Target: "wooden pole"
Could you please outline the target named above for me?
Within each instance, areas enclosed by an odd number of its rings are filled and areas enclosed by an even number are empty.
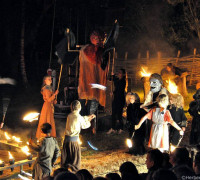
[[[178,50],[176,61],[176,65],[177,67],[178,63],[180,55],[180,50]]]
[[[111,73],[112,77],[112,82],[111,87],[111,91],[112,93],[114,88],[112,87],[114,86],[113,81],[114,68],[115,62],[115,47],[113,50],[113,57],[112,68],[112,72],[111,70],[112,74]]]
[[[194,66],[195,68],[194,62],[196,55],[196,48],[194,48],[193,58],[192,67],[191,75],[189,84],[191,87],[193,75],[194,71]]]
[[[59,90],[60,82],[62,73],[63,65],[62,63],[61,65],[59,77],[58,86],[57,85],[57,90]]]

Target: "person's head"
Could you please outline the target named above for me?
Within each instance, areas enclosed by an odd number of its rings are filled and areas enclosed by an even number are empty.
[[[43,85],[41,86],[50,85],[51,85],[52,81],[52,80],[51,76],[47,75],[48,76],[44,76],[43,81]]]
[[[77,176],[74,174],[70,172],[62,172],[58,174],[54,177],[54,180],[78,180]]]
[[[166,69],[168,72],[172,71],[173,67],[173,64],[172,63],[168,63],[166,67]]]
[[[119,70],[117,74],[118,78],[121,79],[124,77],[125,77],[126,73],[125,68],[124,70],[123,68]]]
[[[150,82],[150,90],[154,93],[159,92],[161,90],[163,83],[163,82],[162,78],[159,74],[155,73],[151,75],[149,80]]]
[[[42,133],[46,134],[47,135],[51,133],[52,128],[50,124],[49,123],[45,123],[41,125],[41,129]]]
[[[190,168],[186,165],[181,165],[173,169],[173,171],[177,177],[178,180],[182,180],[184,176],[185,177],[194,177],[195,175],[194,170],[193,172],[192,168]]]
[[[109,173],[107,174],[106,175],[106,179],[109,180],[121,180],[121,178],[118,173]]]
[[[86,169],[80,169],[82,170],[78,170],[76,173],[76,177],[77,176],[79,180],[93,180],[93,177],[91,173]]]
[[[125,162],[122,164],[121,165],[119,169],[119,170],[121,174],[122,177],[124,174],[132,174],[136,176],[138,176],[138,172],[136,167],[132,162],[128,161],[126,162]]]
[[[135,103],[140,103],[140,99],[137,93],[135,93],[129,92],[128,94],[127,92],[126,98],[126,102],[128,106],[130,103],[132,104]]]
[[[72,102],[71,105],[71,111],[79,111],[80,113],[81,107],[81,103],[77,100],[76,100]]]
[[[167,108],[167,107],[169,104],[169,99],[168,95],[164,94],[162,94],[158,96],[157,99],[157,100],[159,107],[163,108]]]
[[[177,178],[175,174],[170,170],[166,169],[159,169],[157,170],[153,173],[152,178],[154,180],[177,180]]]
[[[61,168],[55,169],[53,173],[53,177],[54,177],[60,173],[63,172],[68,172],[68,170],[62,167]]]
[[[196,100],[200,100],[200,90],[199,88],[193,96],[194,99]]]
[[[98,29],[96,30],[94,30],[90,35],[90,40],[93,45],[98,46],[103,46],[105,42],[106,36],[106,35],[102,30]]]
[[[157,149],[153,149],[149,151],[148,151],[146,159],[146,163],[147,169],[148,169],[152,168],[157,169],[162,167],[163,159],[163,155],[161,151]]]
[[[176,148],[170,155],[170,160],[169,160],[170,162],[173,166],[183,164],[188,164],[189,158],[189,153],[187,149],[185,148],[184,148],[178,147],[180,148]]]
[[[193,162],[193,169],[195,173],[196,174],[200,174],[200,152],[197,152],[195,156],[195,158]]]
[[[166,169],[168,169],[172,167],[171,163],[169,161],[169,154],[167,153],[163,153],[163,160],[162,167]]]
[[[177,108],[183,108],[184,106],[184,99],[182,95],[180,94],[171,94],[169,95],[170,103],[170,104],[175,106]]]

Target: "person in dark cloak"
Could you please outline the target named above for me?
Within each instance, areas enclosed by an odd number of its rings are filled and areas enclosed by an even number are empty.
[[[127,120],[129,135],[133,142],[133,147],[128,151],[132,154],[137,155],[144,155],[146,151],[144,146],[146,130],[146,126],[145,123],[142,125],[140,129],[136,130],[135,129],[135,125],[137,125],[142,117],[146,114],[146,111],[144,109],[140,108],[141,102],[140,104],[140,99],[137,93],[135,93],[129,92],[126,96],[127,110]]]
[[[190,136],[190,142],[189,140],[190,145],[196,145],[200,144],[200,90],[199,88],[193,96],[194,100],[189,104],[189,111],[188,109],[189,114],[193,117],[191,129]]]
[[[187,122],[187,119],[184,113],[183,106],[184,108],[184,100],[182,95],[180,94],[170,94],[169,96],[170,100],[170,104],[171,104],[168,108],[171,114],[173,120],[181,127],[183,131],[185,131]],[[178,131],[172,126],[170,126],[170,143],[174,146],[176,146],[180,144],[181,138],[179,131]]]
[[[112,126],[110,130],[106,133],[109,134],[114,133],[118,131],[119,134],[121,134],[123,130],[123,120],[122,118],[123,108],[125,104],[125,93],[126,81],[125,76],[126,74],[125,69],[120,69],[116,78],[116,75],[113,75],[113,78],[115,89],[113,93],[114,96],[112,104]]]

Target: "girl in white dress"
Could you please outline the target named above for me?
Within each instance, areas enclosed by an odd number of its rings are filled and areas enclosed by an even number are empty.
[[[135,126],[135,129],[139,129],[143,122],[148,119],[151,120],[152,120],[152,124],[149,141],[148,146],[149,147],[153,148],[157,148],[161,150],[162,151],[168,151],[169,149],[169,132],[168,125],[166,124],[170,123],[173,126],[179,131],[180,135],[183,135],[183,131],[182,130],[173,120],[169,111],[168,109],[167,111],[167,107],[169,103],[169,99],[167,95],[163,94],[159,95],[157,100],[159,107],[156,107],[152,109],[140,120],[139,124]]]

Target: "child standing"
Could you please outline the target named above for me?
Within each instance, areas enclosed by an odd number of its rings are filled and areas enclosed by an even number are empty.
[[[135,125],[139,123],[140,119],[146,114],[146,111],[144,109],[140,108],[141,102],[140,104],[140,99],[137,93],[135,93],[129,92],[126,96],[127,110],[127,121],[129,125],[128,129],[129,131],[129,136],[132,140],[133,142],[133,146],[131,150],[131,154],[132,153],[135,155],[140,154],[138,155],[143,155],[145,152],[144,142],[145,140],[145,135],[146,127],[144,123],[141,128],[135,131]]]
[[[181,135],[183,135],[183,131],[182,130],[173,120],[170,114],[169,110],[167,110],[167,107],[169,103],[168,95],[162,94],[158,96],[158,100],[157,100],[159,107],[160,108],[154,108],[149,111],[140,121],[138,125],[135,126],[136,131],[138,129],[139,129],[143,122],[147,119],[152,120],[153,124],[152,124],[150,136],[148,146],[152,148],[157,148],[161,150],[162,151],[166,150],[167,152],[169,149],[169,134],[168,125],[166,124],[170,123],[173,126],[179,131]]]
[[[51,124],[52,128],[51,135],[52,137],[56,137],[56,131],[54,117],[54,104],[56,104],[56,97],[58,93],[58,90],[54,91],[56,92],[54,93],[51,86],[52,81],[51,76],[45,76],[43,79],[43,83],[41,91],[42,96],[43,94],[44,103],[41,112],[38,126],[36,134],[36,138],[39,139],[42,137],[41,130],[40,128],[43,123],[47,123]]]
[[[31,138],[29,141],[29,147],[38,152],[38,156],[35,162],[33,169],[33,179],[38,180],[42,180],[44,177],[49,176],[52,170],[52,168],[57,158],[59,153],[59,148],[56,139],[50,136],[51,130],[52,129],[50,124],[48,123],[44,123],[41,127],[41,133],[43,137],[43,138],[40,139],[39,145],[36,145],[32,140]]]
[[[186,128],[186,126],[187,119],[184,113],[183,106],[184,108],[184,100],[182,95],[180,94],[170,94],[170,104],[171,104],[168,109],[169,109],[171,115],[173,120],[181,127],[184,132]],[[179,145],[180,143],[180,135],[179,131],[172,126],[170,126],[170,143],[175,146]]]
[[[71,103],[71,110],[72,112],[68,115],[66,125],[65,134],[65,138],[63,143],[63,147],[61,155],[61,166],[65,168],[69,168],[73,171],[76,171],[80,169],[81,155],[81,149],[79,143],[78,145],[78,140],[81,129],[85,129],[89,128],[91,124],[90,122],[93,118],[97,117],[93,114],[88,116],[81,116],[80,113],[81,109],[81,105],[79,101],[77,100],[76,100]]]

